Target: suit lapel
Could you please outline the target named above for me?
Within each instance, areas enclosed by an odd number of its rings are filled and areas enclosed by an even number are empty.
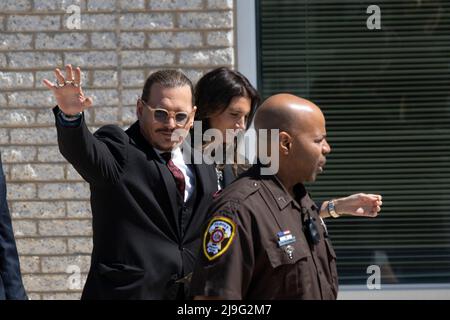
[[[187,228],[184,238],[187,242],[195,237],[197,237],[203,226],[209,213],[207,209],[212,202],[214,193],[218,190],[217,185],[217,177],[213,165],[199,164],[201,165],[193,165],[191,168],[195,169],[197,195],[190,221]]]
[[[156,214],[151,213],[152,219],[156,219],[160,222],[158,224],[163,231],[175,241],[179,240],[178,232],[176,228],[176,224],[172,217],[173,217],[171,203],[168,199],[169,199],[168,193],[165,187],[162,187],[162,175],[158,166],[158,162],[153,159],[149,159],[150,173],[150,179],[154,179],[159,181],[156,187],[152,187],[152,192],[150,200],[151,202],[157,204],[156,208],[158,209]]]
[[[179,230],[180,230],[178,213],[179,205],[178,207],[177,190],[175,181],[171,173],[165,164],[159,161],[154,161],[159,171],[165,186],[169,200],[171,209],[172,212],[167,214],[172,214],[173,219],[172,219],[175,223],[176,231],[178,238],[180,237]]]
[[[156,188],[165,188],[166,193],[168,200],[171,213],[163,209],[162,203],[165,199],[157,198],[156,201],[161,209],[162,217],[169,226],[173,235],[175,236],[177,241],[180,240],[178,212],[177,191],[175,181],[171,173],[165,164],[153,148],[145,139],[140,132],[138,120],[128,129],[130,137],[135,141],[146,154],[147,160],[155,165],[157,169],[154,179],[164,182]],[[153,195],[160,193],[153,189]]]
[[[191,163],[190,168],[194,171],[196,179],[194,188],[195,187],[197,191],[197,198],[199,199],[209,190],[210,192],[211,186],[210,188],[211,181],[216,181],[213,179],[217,179],[212,165],[203,164],[195,164],[195,161],[199,159],[203,159],[201,152],[184,142],[183,145],[183,155],[185,163]],[[211,173],[214,172],[214,174]]]

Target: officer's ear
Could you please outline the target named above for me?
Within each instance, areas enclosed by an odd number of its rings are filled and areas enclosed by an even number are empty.
[[[288,155],[292,145],[292,138],[288,133],[283,131],[279,133],[279,139],[280,153],[284,155]]]

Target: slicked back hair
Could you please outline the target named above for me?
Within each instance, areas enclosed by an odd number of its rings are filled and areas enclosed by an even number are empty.
[[[154,84],[160,84],[164,88],[177,88],[187,86],[190,88],[192,96],[192,105],[194,105],[194,89],[193,85],[191,81],[185,74],[178,70],[172,69],[165,69],[154,72],[147,79],[144,86],[142,93],[141,99],[146,102],[148,102],[150,98],[150,94],[151,88]]]

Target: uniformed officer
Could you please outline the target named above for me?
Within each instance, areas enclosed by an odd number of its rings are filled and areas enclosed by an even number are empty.
[[[302,183],[315,181],[317,175],[323,171],[330,148],[326,140],[325,119],[320,109],[310,101],[288,94],[280,94],[268,98],[257,111],[255,121],[255,129],[279,129],[278,149],[279,157],[279,171],[273,175],[261,175],[262,164],[257,164],[222,192],[210,209],[212,216],[204,232],[201,252],[192,278],[191,295],[201,299],[336,299],[338,291],[338,278],[336,266],[336,257],[325,227],[319,215],[319,209],[313,202]],[[363,204],[362,211],[376,213],[380,210],[381,200],[374,196],[374,200]]]

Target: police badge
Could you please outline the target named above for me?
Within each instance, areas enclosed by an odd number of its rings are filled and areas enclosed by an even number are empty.
[[[234,222],[231,219],[221,216],[217,217],[214,217],[210,222],[204,234],[203,247],[204,254],[208,259],[210,261],[218,257],[226,252],[232,241],[234,237],[236,227]]]

